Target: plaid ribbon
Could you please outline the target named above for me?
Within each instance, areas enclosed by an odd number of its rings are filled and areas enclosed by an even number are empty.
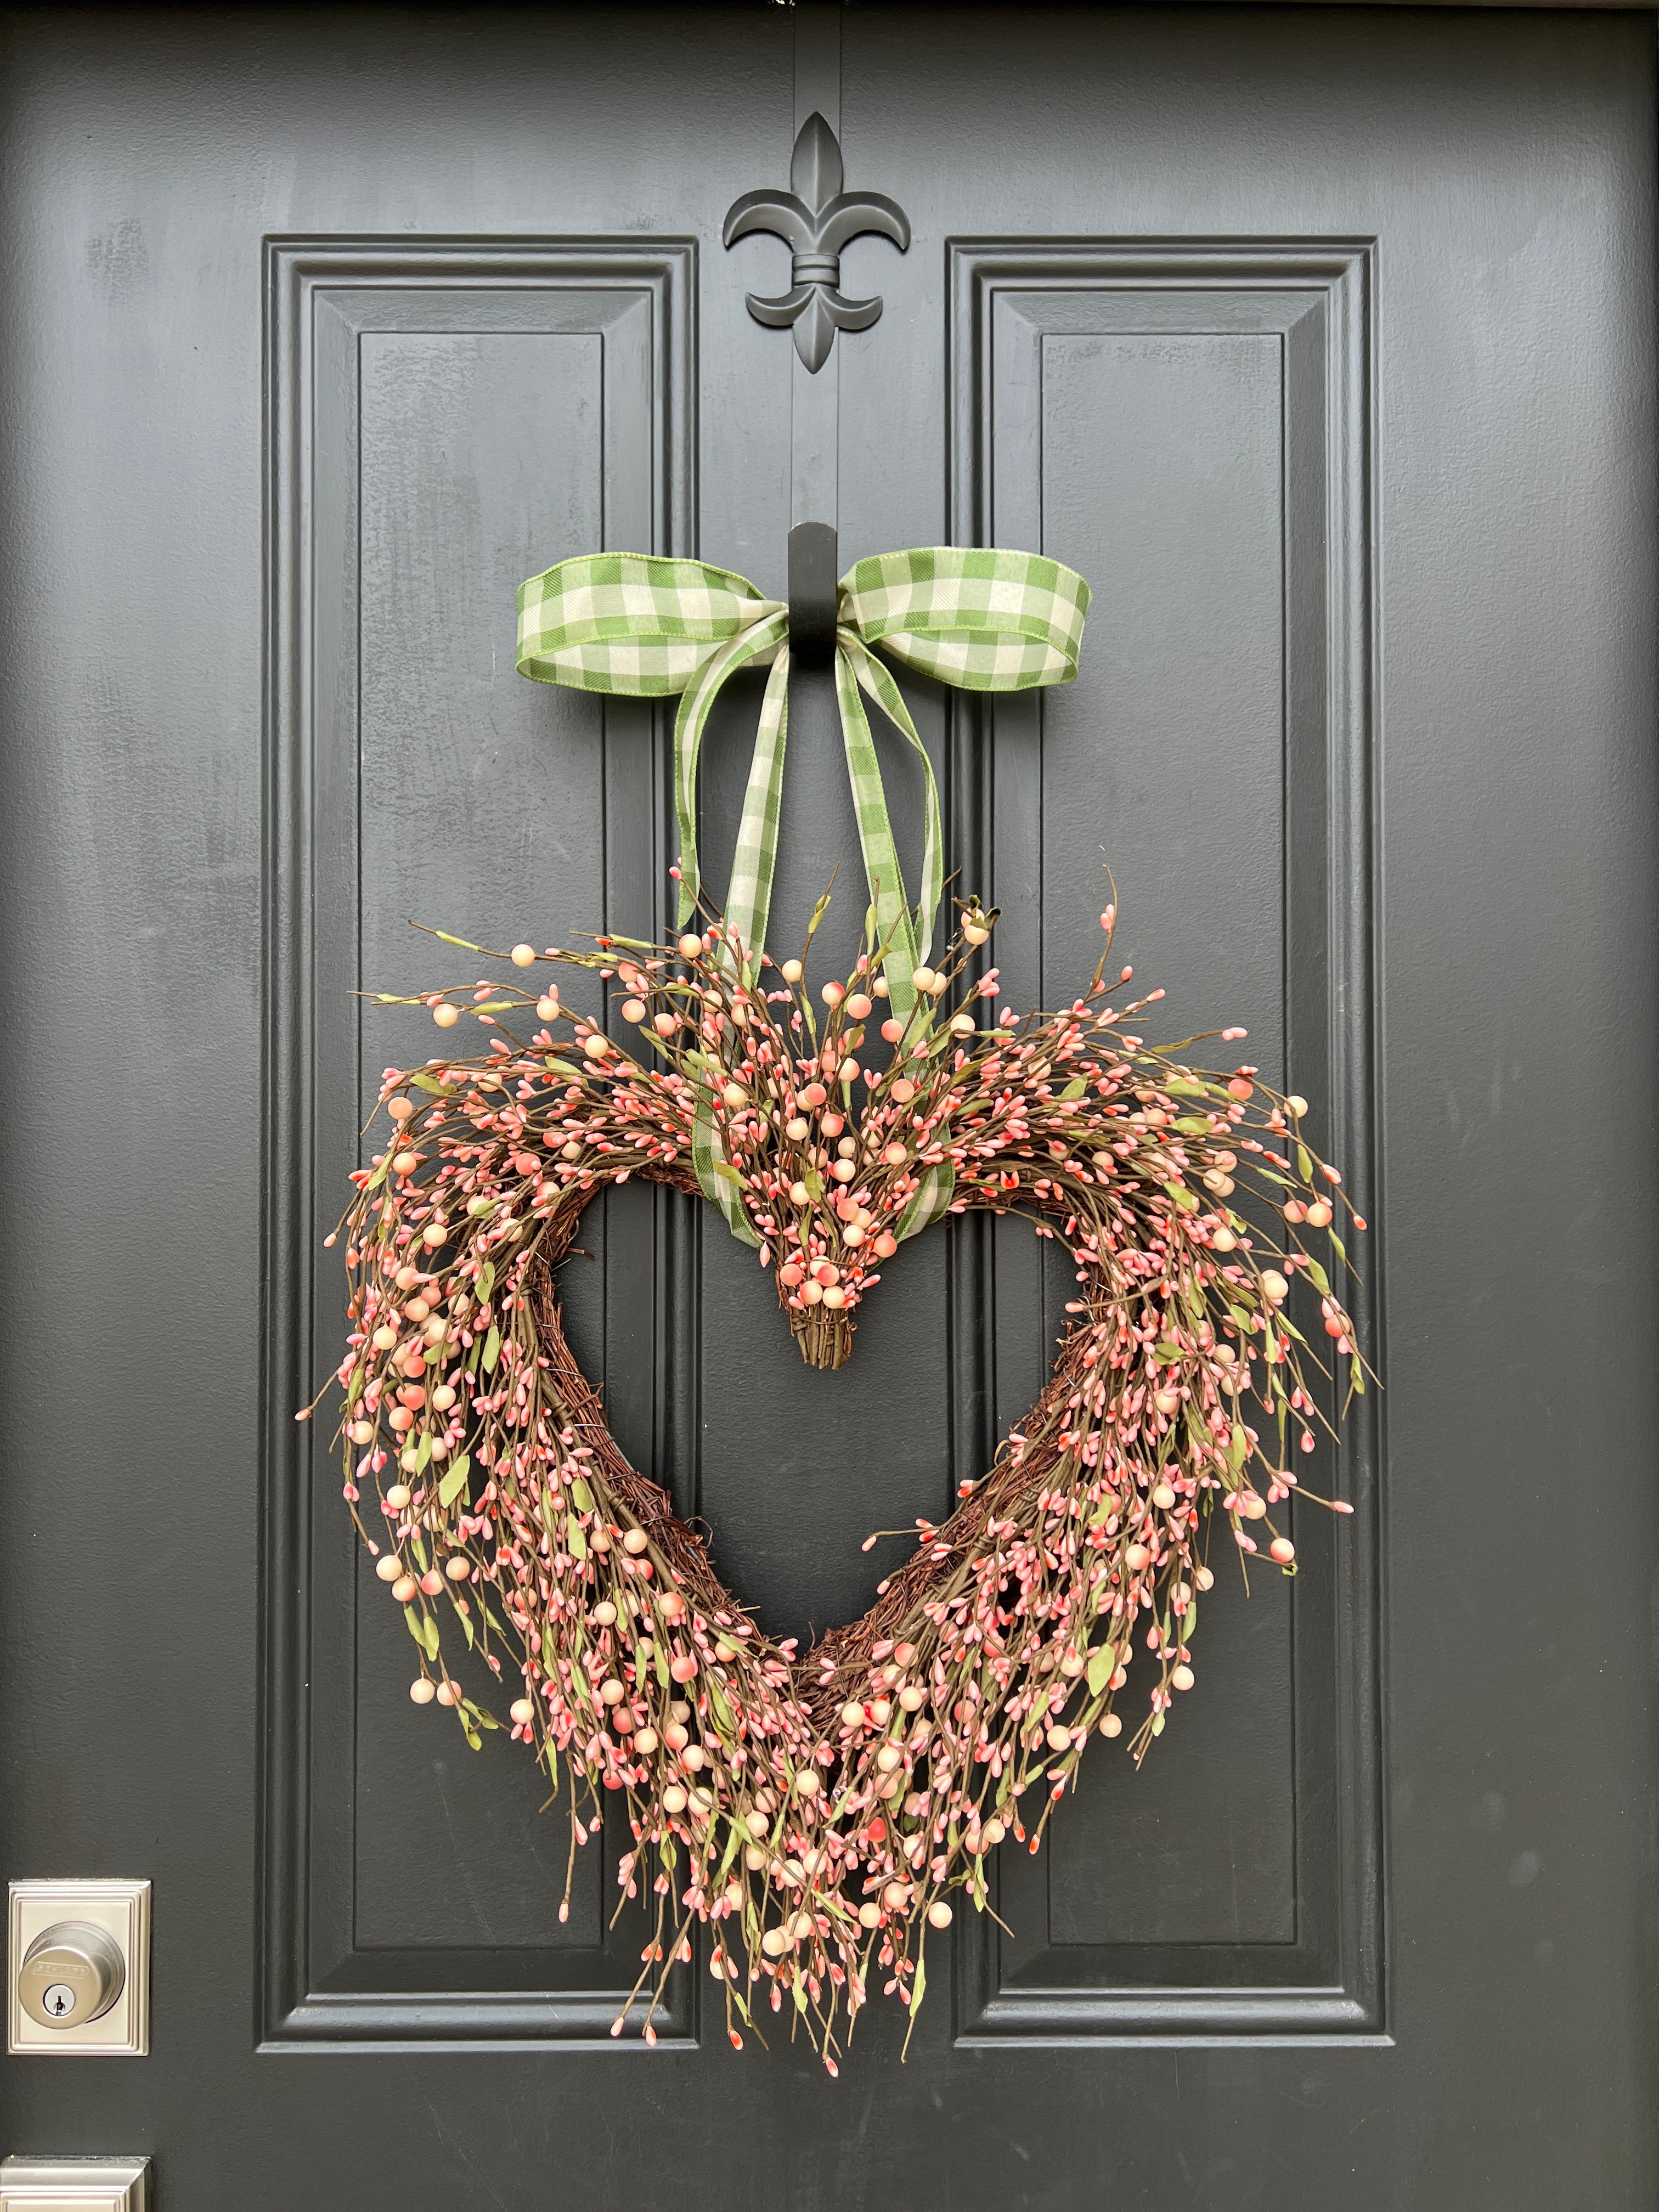
[[[884,964],[893,1014],[908,1020],[916,1002],[913,970],[927,962],[943,889],[943,845],[938,791],[932,765],[893,676],[872,649],[959,690],[1004,693],[1070,681],[1074,677],[1090,588],[1078,573],[1042,556],[1000,550],[934,547],[874,556],[856,564],[838,585],[836,676],[843,739],[870,895],[872,933],[886,948]],[[535,680],[611,695],[680,697],[674,733],[674,786],[680,838],[680,927],[692,917],[701,885],[696,843],[696,778],[701,743],[715,700],[728,678],[745,665],[769,666],[724,915],[752,963],[763,950],[775,871],[787,724],[788,610],[740,575],[701,562],[614,552],[573,556],[520,588],[518,672]],[[915,750],[923,769],[925,812],[921,895],[914,908],[908,900],[863,695],[872,697]],[[744,1241],[756,1243],[706,1099],[694,1148],[703,1188]],[[949,1182],[939,1192],[924,1186],[895,1233],[911,1236],[945,1210]]]

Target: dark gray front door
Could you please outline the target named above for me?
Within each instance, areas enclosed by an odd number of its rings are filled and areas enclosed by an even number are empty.
[[[153,2055],[0,2071],[0,2152],[149,2151],[164,2212],[700,2206],[1636,2212],[1653,2203],[1654,23],[1649,15],[1240,8],[21,15],[11,21],[4,129],[5,1235],[0,1871],[149,1875],[155,1883]],[[1103,860],[1115,872],[1134,963],[1169,993],[1173,1033],[1249,1023],[1254,1059],[1312,1101],[1370,1219],[1369,1333],[1386,1388],[1355,1425],[1339,1475],[1352,1522],[1298,1515],[1303,1572],[1206,1616],[1197,1687],[1140,1773],[1099,1744],[1037,1858],[1006,1853],[1006,1931],[957,1917],[903,2067],[900,2021],[873,2006],[837,2083],[806,2047],[727,2046],[699,1964],[651,2054],[605,2032],[632,1978],[638,1929],[608,1928],[615,1839],[595,1842],[559,1925],[565,1837],[523,1752],[412,1707],[402,1626],[357,1561],[335,1470],[290,1418],[333,1361],[340,1279],[321,1237],[383,1065],[434,1048],[410,1018],[364,1012],[352,994],[453,979],[410,916],[490,943],[664,917],[666,723],[512,672],[518,580],[565,553],[691,550],[781,590],[790,525],[837,523],[844,560],[939,541],[1039,549],[1095,590],[1077,684],[982,714],[908,687],[946,783],[952,866],[1004,909],[996,943],[1008,1003],[1069,999],[1094,963]],[[1036,1395],[1068,1289],[1024,1231],[938,1229],[905,1249],[866,1309],[851,1365],[809,1372],[752,1258],[704,1206],[622,1191],[568,1269],[574,1330],[627,1448],[712,1528],[716,1556],[779,1629],[818,1630],[864,1607],[866,1533],[939,1513]],[[851,187],[895,199],[913,242],[848,248],[843,287],[883,316],[813,378],[744,293],[785,289],[776,240],[720,245],[739,194],[783,185],[798,121],[815,106],[840,129]],[[792,738],[780,907],[792,933],[856,853],[827,702],[804,700]],[[734,700],[708,747],[708,845],[724,883],[753,695]]]

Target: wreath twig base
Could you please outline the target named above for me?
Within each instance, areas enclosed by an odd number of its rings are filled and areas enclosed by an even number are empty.
[[[453,1707],[470,1742],[498,1724],[444,1656],[457,1636],[515,1691],[507,1724],[572,1791],[573,1849],[607,1811],[630,1829],[619,1881],[657,1906],[639,1983],[644,2033],[696,1921],[708,1923],[734,2043],[765,2005],[807,2027],[830,2069],[873,1984],[914,2009],[924,1992],[926,1932],[949,1925],[955,1898],[987,1910],[986,1856],[1008,1837],[1035,1848],[1091,1735],[1121,1737],[1131,1661],[1146,1696],[1127,1743],[1138,1761],[1194,1680],[1191,1652],[1218,1516],[1237,1555],[1294,1572],[1295,1547],[1273,1520],[1336,1407],[1334,1384],[1308,1340],[1322,1337],[1351,1394],[1366,1384],[1352,1322],[1313,1244],[1345,1272],[1340,1178],[1306,1144],[1304,1102],[1265,1087],[1251,1066],[1211,1073],[1127,1030],[1161,994],[1114,1007],[1102,965],[1071,1006],[985,1027],[996,974],[971,978],[992,921],[972,904],[940,969],[917,970],[915,1011],[881,1021],[880,945],[810,1002],[801,961],[757,960],[719,923],[657,947],[601,938],[592,952],[514,948],[519,969],[570,963],[617,981],[641,1058],[562,1009],[556,984],[480,983],[465,1010],[493,1030],[487,1053],[386,1075],[392,1139],[364,1170],[341,1229],[350,1281],[350,1341],[340,1369],[346,1498],[378,1498],[364,1537],[420,1650],[413,1698]],[[953,1178],[949,1210],[1024,1213],[1074,1261],[1079,1287],[1056,1364],[1037,1402],[943,1524],[919,1521],[915,1553],[879,1586],[875,1605],[803,1656],[759,1631],[658,1485],[627,1464],[563,1335],[552,1273],[594,1193],[634,1176],[696,1191],[699,1117],[711,1118],[748,1222],[808,1363],[841,1365],[856,1315],[928,1176]],[[425,999],[443,1029],[462,1018],[464,994]],[[520,1043],[502,1018],[528,1012],[542,1024]]]

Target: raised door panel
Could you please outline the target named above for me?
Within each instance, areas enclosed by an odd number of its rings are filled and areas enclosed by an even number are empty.
[[[995,949],[1010,1004],[1060,1001],[1093,967],[1110,866],[1122,916],[1116,947],[1136,970],[1124,996],[1164,992],[1135,1026],[1172,1042],[1249,1017],[1249,1041],[1194,1048],[1204,1058],[1229,1054],[1308,1097],[1364,1207],[1370,1148],[1369,249],[1363,246],[1065,241],[957,242],[951,251],[951,516],[957,538],[1038,549],[1081,568],[1096,590],[1084,668],[1075,685],[961,714],[954,754],[958,846],[1003,912]],[[958,2026],[967,2037],[1376,2032],[1382,2021],[1374,1437],[1364,1405],[1340,1452],[1310,1463],[1359,1510],[1338,1528],[1316,1507],[1295,1510],[1298,1573],[1255,1571],[1249,1595],[1223,1529],[1212,1547],[1218,1579],[1194,1644],[1200,1683],[1138,1775],[1101,1745],[1035,1855],[1004,1846],[996,1923],[971,1923],[962,1936]],[[1073,1288],[1068,1271],[1017,1221],[958,1231],[958,1301],[965,1474],[1036,1397]]]
[[[336,1359],[343,1313],[339,1267],[322,1249],[386,1062],[427,1048],[418,1014],[367,997],[467,975],[465,954],[409,929],[410,920],[502,945],[536,928],[556,886],[559,914],[630,929],[653,926],[664,858],[662,730],[647,705],[533,690],[514,672],[513,592],[552,545],[680,550],[690,529],[695,250],[684,243],[367,242],[280,242],[269,250],[272,853],[270,1481],[267,1496],[269,1684],[273,1722],[265,1792],[266,2033],[273,2040],[583,2038],[607,2032],[638,1966],[635,1915],[608,1929],[617,1838],[578,1855],[564,1920],[564,1824],[538,1818],[547,1778],[499,1735],[476,1755],[408,1702],[405,1630],[351,1536],[326,1427],[296,1429],[284,1413]],[[594,1265],[568,1269],[572,1332],[590,1371],[611,1381],[614,1424],[632,1450],[673,1478],[672,1397],[684,1363],[666,1292],[685,1246],[667,1193],[614,1193],[582,1232]],[[665,2022],[670,2036],[687,2027],[683,1988]]]

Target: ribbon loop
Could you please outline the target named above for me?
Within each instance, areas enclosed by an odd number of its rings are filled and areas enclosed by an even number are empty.
[[[518,672],[533,680],[619,696],[667,696],[684,692],[718,647],[770,617],[787,614],[784,603],[766,599],[746,578],[699,561],[617,553],[573,556],[520,586]]]
[[[1045,556],[1004,550],[933,547],[878,555],[857,562],[838,584],[835,671],[843,738],[872,911],[894,1014],[907,1018],[916,1002],[913,971],[927,961],[943,891],[943,844],[939,793],[932,763],[893,676],[872,647],[915,671],[964,691],[1010,692],[1073,681],[1091,592],[1079,574]],[[787,727],[789,609],[740,575],[699,561],[609,552],[571,557],[526,582],[520,589],[518,672],[534,680],[620,696],[681,697],[674,730],[674,795],[680,836],[680,926],[693,915],[701,887],[696,842],[696,777],[702,741],[714,703],[730,677],[746,665],[769,666],[724,916],[751,960],[763,954],[774,878]],[[872,699],[920,757],[925,786],[921,897],[909,905],[873,739],[861,694]],[[696,1154],[702,1185],[738,1236],[757,1243],[721,1152],[710,1100],[700,1100]],[[897,1233],[908,1236],[933,1218],[950,1194],[928,1188],[918,1196]]]
[[[859,635],[902,663],[956,688],[978,691],[1015,691],[1073,680],[1091,591],[1080,574],[1044,556],[995,549],[924,548],[872,556],[856,564],[842,583],[842,621]]]

